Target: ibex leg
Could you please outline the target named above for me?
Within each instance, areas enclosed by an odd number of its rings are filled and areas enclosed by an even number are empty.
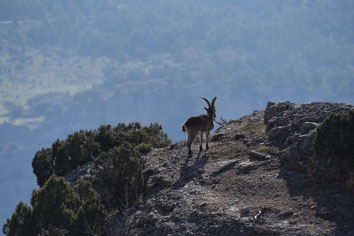
[[[187,147],[188,145],[188,150],[190,152],[188,152],[190,156],[192,154],[191,147],[192,144],[195,137],[195,134],[194,133],[190,133],[188,136]]]
[[[206,135],[206,150],[210,149],[209,148],[208,144],[209,134],[209,130]]]
[[[200,144],[200,148],[199,148],[201,152],[202,150],[203,136],[203,132],[201,132],[201,137]]]

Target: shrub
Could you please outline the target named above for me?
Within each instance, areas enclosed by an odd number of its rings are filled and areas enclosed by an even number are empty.
[[[34,224],[38,231],[43,228],[47,230],[49,226],[54,226],[60,229],[69,229],[72,225],[76,217],[76,212],[78,212],[80,205],[80,200],[79,196],[70,185],[69,183],[65,181],[63,177],[59,177],[52,175],[44,185],[38,190],[34,190],[32,194],[31,200],[31,204],[33,209],[33,213]]]
[[[333,113],[326,118],[321,125],[317,128],[317,135],[314,143],[314,147],[317,154],[327,157],[334,158],[338,157],[342,159],[347,160],[354,166],[354,110],[343,113]]]
[[[38,190],[33,191],[31,199],[32,209],[21,201],[16,208],[16,211],[3,227],[4,234],[8,236],[15,235],[62,235],[66,234],[73,235],[85,235],[89,232],[95,235],[100,235],[104,234],[103,226],[105,226],[106,214],[104,207],[100,202],[99,197],[94,191],[88,183],[80,183],[76,192],[64,178],[52,175],[44,185]]]
[[[108,152],[102,153],[96,161],[94,170],[95,178],[94,183],[105,195],[104,204],[110,208],[116,208],[123,210],[135,203],[138,199],[143,190],[142,162],[139,153],[137,153],[133,145],[126,142],[117,147],[114,148]]]
[[[68,136],[66,140],[56,140],[50,148],[42,149],[36,153],[32,163],[33,170],[37,177],[37,184],[42,187],[32,193],[31,202],[32,208],[21,202],[17,207],[15,212],[3,227],[4,235],[101,235],[105,233],[106,212],[97,193],[92,188],[90,183],[80,182],[74,189],[62,177],[76,168],[90,161],[95,161],[95,166],[93,170],[93,183],[104,198],[102,202],[107,206],[124,210],[128,208],[138,200],[143,190],[143,166],[141,155],[146,153],[155,147],[164,147],[171,143],[167,136],[162,130],[162,126],[155,123],[147,127],[143,127],[137,122],[127,124],[119,123],[116,127],[106,126],[101,126],[95,131],[80,131]]]
[[[168,139],[167,134],[163,132],[163,130],[162,126],[157,123],[152,123],[154,124],[151,124],[147,127],[143,127],[144,138],[142,142],[144,143],[148,143],[152,145],[152,147],[156,148],[160,148],[168,146],[171,144],[171,140]]]
[[[54,169],[52,163],[53,162],[52,157],[52,149],[50,148],[45,148],[47,149],[42,149],[36,153],[34,158],[32,161],[32,166],[34,174],[37,176],[37,183],[39,186],[43,186],[44,184],[54,172]]]
[[[156,148],[168,146],[171,142],[163,131],[162,126],[156,123],[149,126],[142,127],[139,122],[132,122],[127,125],[123,123],[119,123],[116,127],[112,127],[109,125],[102,125],[97,130],[91,131],[80,131],[69,135],[66,140],[57,140],[53,143],[51,148],[43,149],[37,152],[32,162],[33,170],[37,177],[37,182],[39,186],[42,186],[53,173],[59,176],[63,176],[80,166],[88,162],[96,159],[101,152],[108,152],[112,149],[120,146],[124,143],[129,143],[135,147],[135,150],[142,154],[149,152],[152,148]]]
[[[91,183],[84,181],[80,181],[78,185],[75,190],[79,195],[82,202],[76,219],[72,231],[76,235],[88,235],[88,230],[91,235],[100,235],[105,233],[106,212],[104,206],[100,203],[100,199],[98,194],[92,189]],[[83,229],[87,229],[84,232]]]
[[[3,233],[8,236],[16,236],[18,235],[29,236],[33,235],[33,230],[31,225],[32,221],[32,211],[30,207],[26,204],[21,201],[17,206],[15,211],[10,219],[7,219],[7,223],[3,225]]]
[[[97,129],[96,142],[98,142],[99,143],[102,151],[106,152],[108,151],[115,146],[118,145],[116,136],[117,136],[110,125],[102,125]]]
[[[145,154],[151,151],[152,149],[152,145],[149,143],[140,143],[142,144],[138,144],[135,148],[136,151],[142,154]]]
[[[84,164],[95,159],[100,152],[100,144],[95,141],[96,135],[95,131],[80,131],[69,135],[65,141],[57,140],[53,143],[51,148],[42,149],[36,153],[34,158],[32,161],[33,172],[37,175],[37,182],[39,186],[43,186],[43,185],[53,173],[59,176],[63,176],[73,170],[79,166]]]
[[[77,167],[95,159],[98,155],[100,151],[100,145],[95,140],[95,131],[80,131],[73,134],[69,135],[65,141],[61,141],[57,140],[52,146],[52,164],[57,175],[62,176],[71,171]]]

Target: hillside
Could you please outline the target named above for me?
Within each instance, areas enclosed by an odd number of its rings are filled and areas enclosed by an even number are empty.
[[[354,106],[348,104],[317,102],[299,105],[289,102],[268,102],[266,110],[256,110],[252,114],[223,123],[211,134],[208,153],[204,151],[197,153],[199,142],[193,144],[194,154],[189,157],[185,140],[172,144],[160,125],[142,126],[138,123],[101,126],[95,130],[81,130],[72,134],[65,140],[57,140],[51,147],[39,150],[32,161],[32,166],[41,189],[32,191],[31,207],[21,201],[12,216],[3,227],[5,235],[31,235],[39,233],[46,235],[153,235],[351,235],[354,231],[354,161],[353,157],[354,135]]]
[[[298,105],[287,102],[277,104],[269,103],[265,111],[256,111],[237,120],[232,120],[218,128],[212,135],[209,151],[188,157],[184,141],[179,142],[168,148],[154,150],[145,157],[146,164],[144,172],[147,184],[144,200],[128,211],[123,220],[112,218],[112,222],[122,222],[116,225],[115,232],[124,235],[293,235],[354,235],[354,196],[349,192],[354,190],[353,181],[321,185],[319,181],[327,175],[311,175],[305,169],[295,168],[300,165],[285,165],[295,154],[287,155],[291,144],[281,145],[275,143],[276,136],[274,129],[289,126],[298,127],[287,133],[290,136],[303,136],[296,141],[307,139],[312,143],[316,126],[304,129],[310,123],[320,123],[329,112],[353,109],[350,105],[341,104],[317,103]],[[310,151],[312,144],[308,147],[297,144],[298,149],[296,153]],[[303,154],[302,159],[311,159],[309,155]],[[278,132],[284,136],[280,138],[285,140],[284,133]]]

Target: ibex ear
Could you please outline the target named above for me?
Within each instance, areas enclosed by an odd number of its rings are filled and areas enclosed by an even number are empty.
[[[209,109],[208,108],[204,107],[204,108],[208,113]]]

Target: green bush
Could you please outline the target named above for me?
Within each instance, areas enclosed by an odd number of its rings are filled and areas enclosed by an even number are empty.
[[[69,135],[65,141],[61,141],[57,140],[52,146],[52,164],[57,175],[62,176],[71,171],[77,167],[95,159],[98,155],[100,151],[100,144],[95,141],[95,131],[80,131],[73,134]]]
[[[152,149],[152,145],[149,143],[143,143],[136,145],[135,150],[140,153],[143,154],[145,154],[151,151]]]
[[[33,235],[32,222],[32,211],[30,207],[26,204],[21,201],[17,206],[15,211],[10,219],[7,219],[7,223],[3,225],[3,233],[8,236],[17,236],[21,235],[25,236],[29,236]]]
[[[63,177],[59,177],[52,175],[44,185],[38,190],[33,191],[31,199],[32,209],[21,201],[16,208],[16,211],[3,227],[3,233],[8,236],[15,235],[62,235],[66,234],[73,235],[85,235],[89,232],[94,235],[105,235],[104,230],[106,218],[106,213],[104,207],[100,202],[99,197],[94,191],[89,183],[81,182],[75,191]]]
[[[37,183],[39,186],[43,186],[44,184],[54,172],[54,169],[52,163],[53,162],[52,157],[52,149],[50,148],[45,148],[47,149],[42,149],[36,153],[34,158],[32,161],[32,166],[34,173],[37,177]]]
[[[101,190],[105,194],[104,204],[110,208],[117,208],[120,210],[124,210],[136,202],[143,190],[143,177],[142,173],[143,165],[139,153],[137,152],[132,144],[126,142],[117,147],[113,148],[108,152],[101,153],[95,163],[94,174],[95,175],[94,184],[96,188]]]
[[[156,148],[168,146],[171,142],[163,131],[161,126],[156,123],[143,127],[138,122],[133,122],[128,124],[120,123],[115,127],[107,126],[99,127],[96,138],[96,142],[100,143],[102,152],[96,160],[93,174],[94,178],[93,184],[99,191],[102,197],[103,204],[109,209],[113,208],[115,209],[124,210],[136,202],[139,198],[144,189],[143,176],[142,174],[143,166],[141,155],[151,151],[152,148]]]
[[[37,175],[37,182],[39,186],[43,186],[43,185],[48,179],[54,173],[59,176],[63,176],[73,170],[79,166],[84,164],[95,159],[101,151],[100,148],[100,144],[96,140],[96,131],[82,131],[71,133],[65,141],[57,140],[53,143],[51,148],[42,149],[36,153],[34,158],[32,161],[33,172]]]
[[[110,125],[102,125],[97,129],[96,142],[98,142],[99,143],[102,151],[106,152],[110,150],[113,147],[117,145],[118,145],[117,140],[117,134],[115,133]]]
[[[137,122],[132,122],[127,125],[123,123],[119,123],[116,127],[112,127],[109,125],[102,125],[97,130],[89,131],[80,131],[68,136],[66,140],[57,140],[53,143],[51,148],[43,149],[37,152],[32,162],[33,170],[37,177],[37,182],[39,186],[42,186],[53,173],[59,176],[63,176],[78,167],[88,162],[96,159],[101,154],[99,153],[108,152],[115,147],[119,147],[124,143],[128,143],[135,147],[135,150],[142,154],[149,152],[153,148],[158,148],[168,146],[171,142],[163,131],[162,126],[156,123],[143,127]]]
[[[153,148],[167,147],[171,142],[163,131],[161,126],[155,123],[144,127],[136,122],[126,124],[120,123],[114,127],[102,125],[97,130],[76,132],[68,136],[66,140],[56,140],[50,148],[42,149],[37,152],[32,162],[33,170],[37,177],[37,181],[41,188],[33,192],[31,200],[32,208],[29,208],[31,225],[27,224],[16,229],[11,225],[16,225],[23,220],[18,220],[18,213],[4,225],[4,231],[6,235],[14,235],[18,232],[24,231],[29,226],[34,235],[87,235],[88,231],[97,235],[103,234],[106,218],[105,209],[124,211],[139,200],[144,189],[142,154],[146,154]],[[90,183],[79,183],[74,189],[61,177],[89,161],[94,161],[95,164],[91,172],[92,176],[91,180],[94,187],[101,195],[101,200],[98,195],[91,187]],[[21,213],[21,219],[28,216]]]
[[[76,213],[77,213],[81,204],[79,196],[70,185],[69,183],[65,181],[63,177],[59,177],[52,175],[44,185],[38,190],[34,190],[31,197],[32,213],[34,221],[34,226],[37,230],[38,233],[42,229],[48,229],[49,226],[54,226],[60,229],[67,229],[71,228],[76,217]]]
[[[106,212],[104,206],[101,204],[99,196],[92,188],[91,183],[84,181],[80,181],[79,185],[75,189],[79,195],[81,200],[81,205],[76,219],[74,222],[74,226],[72,230],[73,234],[78,236],[83,235],[87,235],[87,229],[94,235],[104,234],[105,230]],[[81,230],[86,228],[86,231]]]
[[[317,128],[317,135],[314,143],[314,147],[316,151],[316,153],[322,156],[333,158],[337,157],[342,159],[347,160],[354,166],[354,110],[343,113],[333,113],[326,118],[321,125]]]

